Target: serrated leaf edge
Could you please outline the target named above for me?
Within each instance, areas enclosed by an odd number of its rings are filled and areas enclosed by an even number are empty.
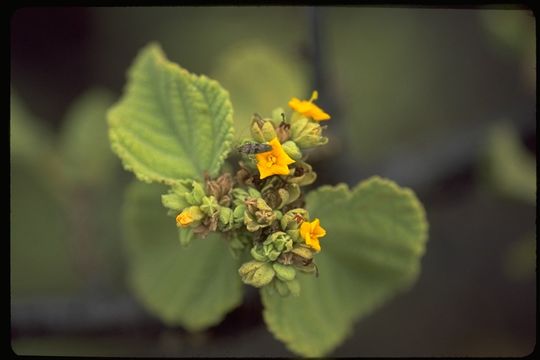
[[[233,118],[233,108],[230,99],[230,93],[225,89],[215,80],[211,79],[204,75],[196,75],[181,67],[179,64],[169,61],[161,47],[157,42],[151,42],[138,52],[127,72],[128,79],[132,78],[133,64],[137,63],[146,52],[152,52],[156,55],[155,60],[160,63],[176,72],[181,73],[190,79],[191,85],[200,91],[196,79],[207,80],[210,86],[215,86],[224,92],[226,96],[225,103],[231,109],[223,120],[230,125],[230,129],[227,133],[222,143],[225,150],[215,158],[215,165],[217,173],[232,149],[232,145],[234,137]],[[129,80],[124,85],[122,95],[108,110],[106,115],[109,126],[108,134],[113,152],[120,158],[124,169],[135,174],[136,178],[146,183],[152,183],[154,182],[172,186],[176,182],[183,179],[176,179],[166,178],[145,167],[146,170],[142,173],[137,170],[139,166],[133,166],[124,161],[125,157],[133,159],[131,163],[138,163],[130,154],[130,152],[122,148],[115,139],[117,137],[115,129],[116,118],[113,115],[115,109],[123,103],[124,97],[128,95]],[[200,174],[200,181],[203,174]],[[211,145],[215,147],[215,142]],[[201,90],[203,97],[205,95]]]

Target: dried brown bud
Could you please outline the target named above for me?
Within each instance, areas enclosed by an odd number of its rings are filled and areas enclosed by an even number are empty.
[[[282,144],[288,140],[289,140],[290,134],[290,124],[288,124],[283,121],[282,121],[279,126],[275,129],[278,139]]]
[[[219,205],[224,206],[229,206],[231,202],[230,192],[233,186],[234,181],[230,173],[224,173],[216,179],[212,180],[208,177],[205,178],[206,187],[206,191],[209,195],[213,195],[216,199]]]
[[[219,215],[217,212],[214,216],[208,217],[203,220],[199,226],[193,229],[193,232],[202,238],[205,238],[208,234],[209,232],[213,232],[217,230],[217,228],[219,221]]]

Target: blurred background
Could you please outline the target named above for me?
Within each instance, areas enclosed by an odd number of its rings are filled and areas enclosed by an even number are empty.
[[[319,178],[315,185],[345,183],[351,185],[378,173],[414,190],[425,207],[430,225],[428,246],[422,261],[422,272],[416,285],[355,325],[355,332],[330,356],[522,356],[532,352],[536,344],[536,82],[535,18],[526,8],[482,8],[260,7],[227,7],[21,8],[11,15],[11,239],[10,243],[11,297],[11,342],[14,352],[21,355],[118,356],[293,356],[266,330],[257,293],[247,289],[244,302],[220,324],[203,333],[190,334],[180,328],[166,327],[137,303],[126,285],[126,262],[122,245],[122,203],[124,187],[133,179],[109,149],[105,112],[119,97],[126,80],[126,71],[140,48],[152,41],[159,42],[170,60],[195,73],[207,75],[219,81],[231,94],[238,137],[247,135],[252,112],[269,116],[273,107],[285,107],[292,96],[308,99],[315,88],[319,91],[318,104],[333,116],[328,125],[329,145],[310,155]]]

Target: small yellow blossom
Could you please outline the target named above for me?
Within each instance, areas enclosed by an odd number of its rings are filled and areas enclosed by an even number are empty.
[[[292,109],[301,114],[314,120],[319,121],[326,120],[330,119],[330,115],[324,112],[324,111],[312,102],[318,98],[318,91],[313,91],[312,95],[309,101],[303,100],[299,100],[298,98],[294,97],[290,100],[288,104]]]
[[[176,220],[177,226],[185,228],[186,227],[193,222],[193,218],[192,217],[189,213],[187,209],[183,211],[176,217]]]
[[[285,175],[289,174],[289,170],[288,165],[294,163],[295,161],[289,157],[282,147],[277,137],[267,143],[272,146],[272,150],[262,153],[256,155],[257,165],[260,175],[260,179],[263,179],[269,176],[277,174],[280,175]]]
[[[300,229],[300,235],[305,239],[306,244],[318,252],[321,250],[320,244],[318,239],[326,235],[326,230],[320,226],[318,217],[311,222],[305,221],[301,224]]]

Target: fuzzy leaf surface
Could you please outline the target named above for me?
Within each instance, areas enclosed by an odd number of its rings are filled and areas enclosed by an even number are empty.
[[[317,277],[299,274],[301,289],[299,297],[281,297],[267,288],[261,291],[264,308],[264,318],[271,332],[292,351],[303,356],[322,356],[329,353],[345,340],[356,321],[380,306],[398,292],[410,286],[417,277],[427,237],[427,224],[423,208],[412,191],[398,187],[394,182],[373,176],[350,190],[343,184],[334,187],[324,186],[310,193],[306,200],[311,219],[318,218],[328,234],[321,239],[321,252],[314,257],[321,275]]]
[[[206,77],[192,74],[166,58],[158,44],[150,44],[140,51],[128,73],[128,82],[121,100],[108,112],[109,136],[113,150],[121,158],[125,168],[134,172],[139,179],[146,182],[157,182],[172,184],[179,180],[188,178],[202,179],[206,171],[211,177],[217,174],[230,149],[233,135],[232,118],[232,108],[228,93],[217,82]]]

